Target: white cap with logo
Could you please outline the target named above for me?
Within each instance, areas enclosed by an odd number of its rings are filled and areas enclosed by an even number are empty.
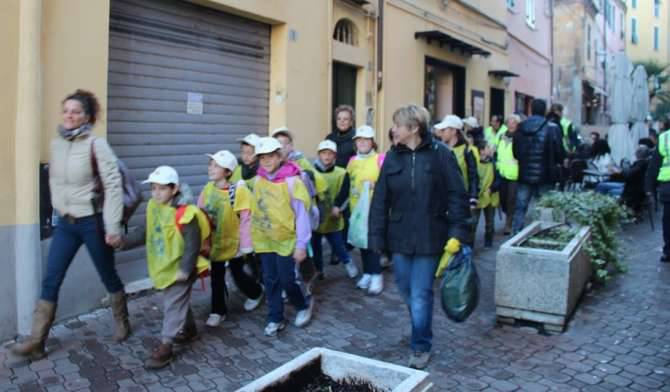
[[[271,134],[272,137],[276,137],[282,134],[289,135],[287,136],[291,139],[293,139],[293,136],[288,127],[284,126],[277,128],[272,131]]]
[[[152,172],[146,180],[142,182],[143,184],[150,183],[154,183],[164,185],[172,184],[179,185],[179,177],[177,171],[173,168],[169,166],[159,166]]]
[[[443,129],[449,128],[462,129],[463,127],[463,122],[458,116],[452,115],[446,115],[441,122],[434,125],[434,128],[442,130]]]
[[[260,138],[257,134],[253,133],[250,133],[244,137],[236,140],[239,142],[255,147],[258,142]]]
[[[337,153],[337,147],[336,143],[330,140],[325,140],[321,142],[320,142],[318,146],[317,152],[320,152],[324,150],[330,150],[336,153]]]
[[[214,154],[205,154],[209,157],[216,162],[217,165],[225,169],[232,171],[234,171],[238,164],[237,159],[232,153],[226,150],[221,150]]]
[[[273,137],[261,137],[258,142],[255,149],[255,155],[268,154],[280,150],[282,147],[278,140]]]
[[[371,127],[367,125],[364,125],[357,128],[354,136],[353,139],[360,138],[365,138],[374,139],[375,135],[375,130]]]

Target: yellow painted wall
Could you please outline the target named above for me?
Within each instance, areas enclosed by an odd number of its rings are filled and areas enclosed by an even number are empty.
[[[96,129],[97,134],[106,136],[107,88],[109,0],[48,0],[43,2],[42,80],[43,94],[42,131],[43,129],[41,160],[48,161],[49,142],[54,136],[60,120],[61,102],[65,96],[79,88],[90,90],[97,95],[102,109]]]
[[[485,95],[485,118],[489,118],[490,86],[505,88],[501,82],[491,80],[487,74],[490,69],[508,69],[507,53],[500,47],[483,42],[481,38],[494,43],[504,44],[506,37],[506,31],[490,21],[486,21],[471,10],[454,2],[444,9],[436,2],[410,2],[402,0],[388,0],[386,4],[384,26],[384,61],[382,130],[392,127],[392,113],[400,106],[409,103],[424,104],[424,84],[425,60],[427,56],[466,68],[466,85],[465,104],[466,116],[471,114],[471,93],[473,89],[483,91]],[[480,56],[467,57],[443,47],[434,42],[430,45],[423,39],[418,40],[413,37],[416,31],[440,30],[474,45],[485,49],[493,54],[487,59]],[[490,3],[493,10],[498,10],[498,4]],[[506,101],[506,107],[511,109],[511,103]],[[478,17],[481,23],[475,23]],[[482,2],[482,6],[489,4]]]
[[[660,14],[658,18],[654,16],[654,0],[637,0],[637,8],[633,8],[630,1],[627,2],[626,51],[630,59],[634,62],[640,61],[655,60],[663,64],[670,63],[670,6],[667,1],[661,1],[660,10]],[[637,18],[638,34],[639,40],[637,44],[633,44],[631,40],[632,26],[632,18]],[[659,51],[653,49],[653,26],[658,26],[660,30],[660,34]]]
[[[0,194],[0,225],[8,225],[15,224],[15,213],[16,195],[13,191],[15,187],[15,172],[16,164],[14,147],[15,143],[16,97],[17,92],[18,52],[19,36],[18,32],[19,8],[19,0],[5,0],[0,2],[0,24],[3,28],[3,33],[0,37],[0,51],[3,55],[0,64],[0,86],[3,86],[3,94],[0,94],[0,130],[3,141],[0,145],[0,181],[3,185],[3,190]]]

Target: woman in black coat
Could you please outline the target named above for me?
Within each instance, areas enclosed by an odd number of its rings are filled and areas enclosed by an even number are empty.
[[[448,240],[453,237],[460,242],[467,240],[470,227],[470,209],[462,177],[454,155],[444,144],[432,141],[429,130],[430,116],[425,108],[415,105],[409,105],[399,108],[393,115],[393,136],[395,147],[387,154],[374,192],[370,212],[369,231],[369,245],[371,249],[392,254],[396,283],[410,311],[412,326],[411,348],[413,352],[410,358],[409,366],[420,369],[426,366],[430,358],[432,337],[433,284],[440,257]]]

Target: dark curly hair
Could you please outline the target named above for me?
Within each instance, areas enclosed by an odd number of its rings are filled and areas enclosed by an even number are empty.
[[[63,104],[69,100],[75,100],[81,103],[83,109],[85,114],[89,116],[89,122],[92,126],[96,123],[98,114],[100,110],[100,106],[97,98],[92,92],[85,90],[81,89],[77,89],[75,92],[67,96],[62,102]]]
[[[603,155],[611,153],[611,150],[609,145],[607,141],[603,139],[599,139],[594,142],[591,149],[591,154],[592,158],[596,158]]]

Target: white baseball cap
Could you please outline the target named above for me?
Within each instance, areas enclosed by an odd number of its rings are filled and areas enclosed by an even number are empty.
[[[337,147],[336,143],[330,140],[325,140],[321,142],[320,142],[318,146],[317,152],[320,152],[324,150],[330,150],[336,153],[337,153]]]
[[[466,124],[472,128],[478,128],[479,126],[478,120],[475,117],[471,116],[466,118],[463,121],[464,124]]]
[[[239,142],[255,147],[258,142],[260,138],[257,134],[253,133],[250,133],[244,137],[236,140]]]
[[[285,126],[284,126],[277,128],[272,131],[271,134],[272,137],[276,137],[282,134],[288,135],[288,136],[292,141],[293,137],[293,136],[289,129]]]
[[[232,153],[226,150],[221,150],[214,154],[205,154],[209,157],[216,162],[217,165],[225,169],[232,171],[234,171],[238,164],[237,159]]]
[[[282,147],[278,140],[273,137],[261,137],[258,142],[255,148],[255,155],[268,154],[276,151],[281,150]]]
[[[452,115],[446,115],[441,122],[434,125],[434,128],[442,130],[442,129],[451,128],[462,129],[463,127],[463,122],[458,116]]]
[[[371,127],[367,125],[364,125],[357,128],[354,136],[353,139],[360,138],[365,138],[374,139],[375,135],[375,130]]]
[[[177,171],[173,168],[169,166],[159,166],[152,172],[146,180],[142,182],[143,184],[150,183],[154,183],[164,185],[172,184],[179,185],[179,177]]]

